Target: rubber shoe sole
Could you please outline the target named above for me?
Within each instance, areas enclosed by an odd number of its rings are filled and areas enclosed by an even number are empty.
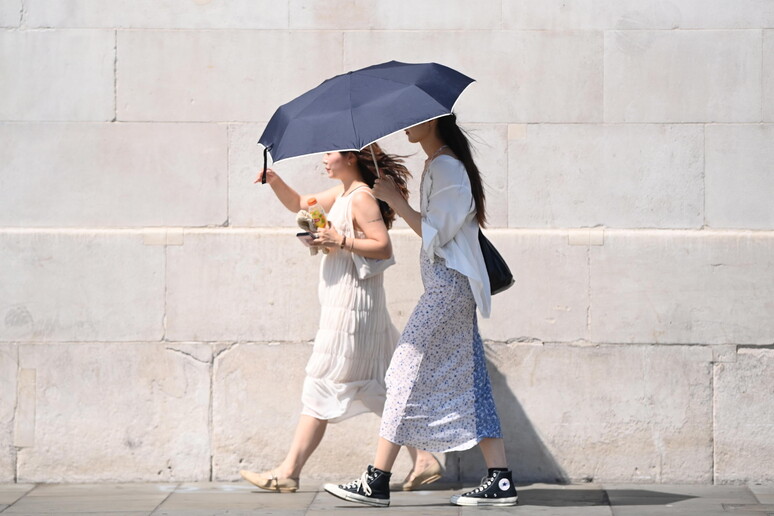
[[[465,497],[461,495],[455,495],[449,500],[452,504],[460,506],[514,506],[518,505],[518,496],[505,498],[483,498]]]
[[[332,484],[324,484],[324,490],[330,494],[336,497],[347,501],[375,507],[387,507],[391,504],[389,499],[379,499],[362,495],[356,494],[340,488],[338,485]]]

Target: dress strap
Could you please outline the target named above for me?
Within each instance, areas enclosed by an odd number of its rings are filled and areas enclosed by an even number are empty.
[[[355,238],[362,238],[364,232],[360,231],[355,231],[354,226],[354,221],[352,215],[352,199],[354,198],[354,194],[361,190],[371,196],[375,201],[376,199],[368,185],[363,185],[354,189],[347,194],[346,211],[346,217],[347,223],[352,232]]]
[[[370,187],[367,186],[369,185],[361,185],[352,190],[347,196],[350,197],[355,193],[364,188],[368,189],[364,191],[369,194],[369,195],[375,199],[375,197],[371,191]]]

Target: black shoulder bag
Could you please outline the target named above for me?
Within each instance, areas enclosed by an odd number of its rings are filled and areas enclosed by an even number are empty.
[[[515,281],[511,272],[507,264],[495,247],[484,235],[479,227],[478,238],[490,282],[490,290],[492,295],[505,291],[513,285]]]

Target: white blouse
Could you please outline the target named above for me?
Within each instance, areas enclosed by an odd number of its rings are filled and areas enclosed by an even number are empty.
[[[444,259],[448,267],[461,273],[468,278],[478,309],[483,317],[489,318],[491,307],[490,283],[478,239],[479,228],[476,217],[476,209],[467,172],[462,162],[451,156],[443,154],[435,158],[422,178],[421,185],[422,246],[429,258],[434,261],[436,255]]]

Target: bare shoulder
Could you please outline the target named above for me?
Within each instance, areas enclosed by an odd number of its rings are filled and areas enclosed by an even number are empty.
[[[362,189],[353,194],[352,203],[352,213],[357,225],[362,228],[372,223],[376,223],[383,224],[381,212],[377,201],[370,190]]]
[[[358,207],[366,208],[372,206],[378,206],[376,199],[370,188],[361,188],[352,193],[352,200],[353,206]]]

